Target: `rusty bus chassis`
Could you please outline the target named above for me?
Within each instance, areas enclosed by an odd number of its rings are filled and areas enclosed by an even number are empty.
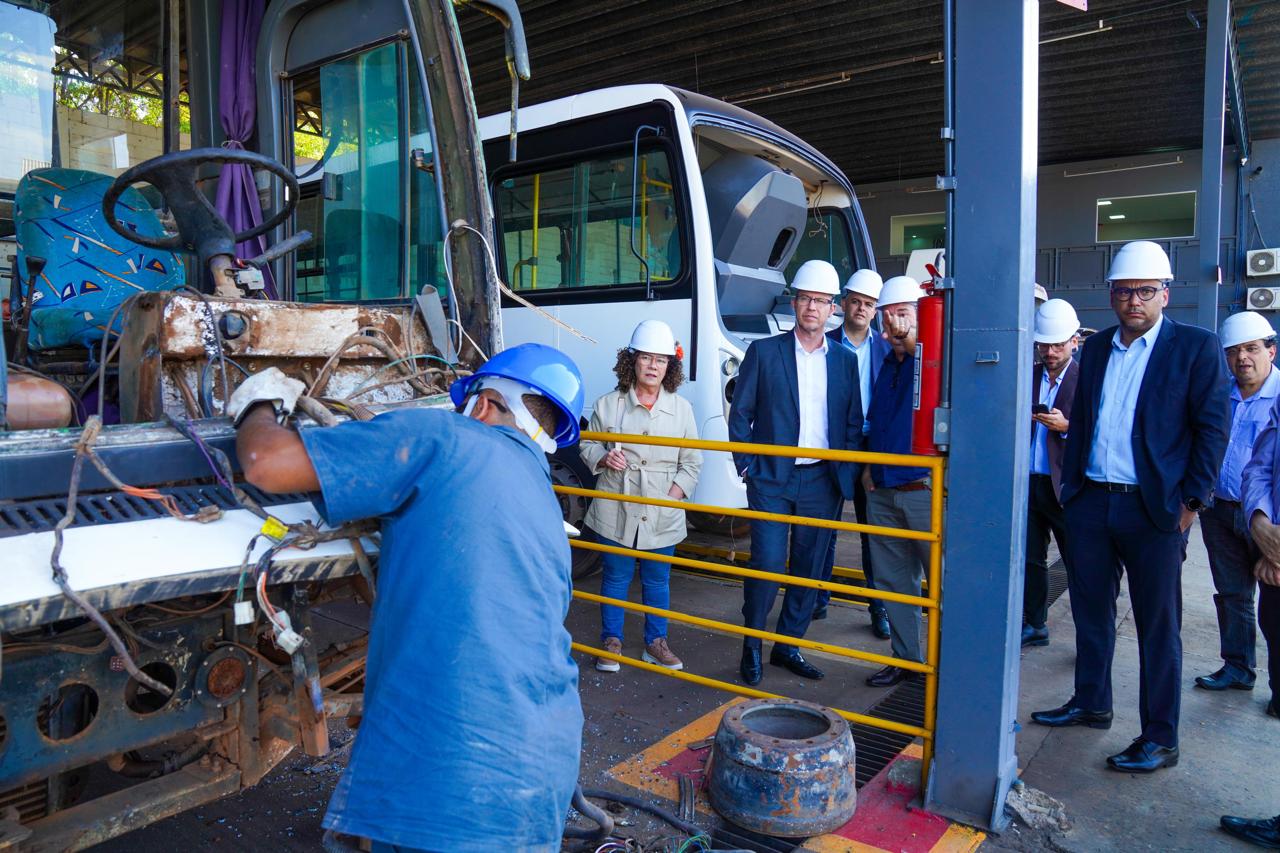
[[[67,492],[78,455],[85,455],[81,429],[0,432],[0,718],[0,849],[43,851],[79,850],[255,785],[296,748],[313,757],[330,754],[329,720],[340,717],[359,725],[368,630],[316,614],[371,604],[376,594],[377,536],[373,532],[273,554],[266,594],[306,642],[294,656],[277,649],[257,607],[252,624],[237,624],[233,603],[254,601],[248,544],[262,529],[262,520],[242,507],[209,460],[220,452],[234,460],[234,430],[227,418],[196,418],[203,393],[222,400],[226,393],[205,344],[216,324],[226,356],[250,373],[274,365],[339,399],[373,383],[348,414],[406,406],[448,406],[446,374],[409,379],[394,370],[394,353],[450,355],[460,369],[501,348],[498,281],[482,242],[453,234],[450,322],[467,331],[455,345],[432,338],[421,298],[408,304],[301,304],[172,292],[141,295],[126,305],[119,357],[119,425],[102,428],[91,449],[120,483],[164,492],[183,516],[200,515],[205,522],[176,519],[159,503],[118,488],[95,465],[83,464],[74,503]],[[527,76],[527,54],[515,0],[371,0],[373,6],[408,14],[412,46],[433,106],[434,164],[445,221],[492,234],[492,218],[471,91],[453,6],[476,6],[505,24],[509,52]],[[104,633],[51,580],[50,561],[55,529],[74,507],[61,558],[72,584],[107,620],[142,673],[171,689],[167,696],[132,676]],[[319,517],[305,495],[267,495],[237,483],[261,508],[291,524]],[[68,385],[89,379],[89,365],[81,375],[66,369]],[[322,428],[303,415],[301,428]]]

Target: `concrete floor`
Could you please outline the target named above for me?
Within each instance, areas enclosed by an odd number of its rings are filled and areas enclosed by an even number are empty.
[[[1280,785],[1275,782],[1280,722],[1262,713],[1269,693],[1262,678],[1257,691],[1214,694],[1191,688],[1193,676],[1217,669],[1217,633],[1207,561],[1198,532],[1194,530],[1184,576],[1184,683],[1181,764],[1148,777],[1132,777],[1105,770],[1104,757],[1125,747],[1137,733],[1137,651],[1127,599],[1123,597],[1115,666],[1116,722],[1110,731],[1048,729],[1027,724],[1019,734],[1018,749],[1025,783],[1063,801],[1073,829],[1051,836],[1015,827],[986,843],[989,850],[1192,851],[1249,849],[1215,829],[1220,813],[1268,816],[1280,811]],[[263,784],[250,791],[186,813],[102,846],[101,850],[167,853],[174,849],[317,850],[320,818],[345,760],[345,752],[332,761],[293,755]],[[612,674],[596,672],[588,658],[577,656],[582,665],[580,687],[586,719],[581,774],[584,784],[635,793],[607,777],[607,770],[728,700],[725,693],[630,668]],[[1064,595],[1050,612],[1051,646],[1024,652],[1019,716],[1060,704],[1070,695],[1074,649],[1069,603]],[[862,683],[875,666],[820,653],[805,653],[828,674],[822,682],[809,682],[767,664],[762,689],[855,711],[864,710],[887,694]],[[672,623],[670,645],[693,672],[736,682],[740,639],[720,633]],[[672,599],[678,609],[731,623],[739,621],[740,587],[731,582],[678,574],[672,579]],[[889,644],[871,635],[865,608],[836,603],[828,620],[814,623],[809,637],[887,653]],[[598,608],[575,602],[568,624],[577,641],[598,643]],[[629,811],[622,815],[621,832],[650,841],[669,832],[653,821]],[[626,654],[638,656],[641,650],[641,617],[632,615],[627,618]],[[841,537],[840,564],[857,565],[856,536]],[[342,743],[350,733],[336,725],[333,743]],[[583,584],[586,590],[598,591],[598,576]],[[1259,646],[1259,667],[1265,669],[1265,649]]]
[[[1024,782],[1063,802],[1074,828],[1053,840],[1066,849],[1084,851],[1189,851],[1257,849],[1231,839],[1216,828],[1223,813],[1259,817],[1280,813],[1280,787],[1275,770],[1280,759],[1280,721],[1263,713],[1270,694],[1265,673],[1266,648],[1258,637],[1258,685],[1254,691],[1209,692],[1194,687],[1194,676],[1211,673],[1221,665],[1211,576],[1199,529],[1193,529],[1183,575],[1183,683],[1179,766],[1147,776],[1133,776],[1105,770],[1105,756],[1123,750],[1138,733],[1138,651],[1126,589],[1118,605],[1118,634],[1113,676],[1115,721],[1108,732],[1083,728],[1049,729],[1028,722],[1030,712],[1058,706],[1071,696],[1074,658],[1074,632],[1067,595],[1057,600],[1050,612],[1051,645],[1024,651],[1018,716],[1023,725],[1016,744]]]

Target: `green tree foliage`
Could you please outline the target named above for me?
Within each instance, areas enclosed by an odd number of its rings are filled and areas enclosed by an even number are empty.
[[[163,103],[161,98],[123,91],[115,86],[65,74],[58,74],[55,79],[55,96],[58,104],[71,109],[132,120],[155,127],[163,127]],[[190,133],[190,112],[188,104],[180,100],[179,107],[180,132]],[[112,60],[103,64],[108,68],[114,66],[120,77],[125,79],[124,69]],[[157,76],[156,85],[161,85],[161,78]]]

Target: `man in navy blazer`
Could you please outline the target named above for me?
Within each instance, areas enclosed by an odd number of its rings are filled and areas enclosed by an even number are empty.
[[[1067,559],[1070,597],[1077,638],[1074,696],[1060,708],[1032,714],[1033,721],[1048,726],[1084,725],[1109,729],[1112,718],[1111,666],[1115,642],[1116,602],[1121,574],[1126,571],[1140,651],[1140,735],[1127,749],[1106,759],[1111,770],[1144,773],[1177,764],[1181,676],[1181,568],[1189,528],[1210,499],[1226,449],[1230,419],[1227,376],[1219,339],[1212,332],[1163,317],[1172,273],[1167,255],[1158,244],[1142,241],[1124,245],[1114,258],[1108,277],[1112,305],[1121,324],[1091,337],[1084,345],[1070,428],[1062,464],[1061,497],[1070,538]]]
[[[1047,623],[1048,597],[1048,547],[1051,534],[1057,541],[1060,553],[1066,555],[1068,534],[1060,500],[1062,462],[1070,427],[1073,399],[1078,380],[1079,366],[1073,357],[1079,344],[1079,319],[1073,307],[1064,299],[1045,300],[1036,312],[1034,332],[1036,351],[1040,362],[1033,370],[1032,446],[1026,536],[1026,551],[1021,646],[1046,646],[1049,642]]]
[[[851,350],[857,358],[858,375],[865,435],[868,424],[866,418],[876,378],[891,348],[886,339],[872,327],[883,282],[879,274],[869,268],[855,271],[845,285],[841,299],[842,325],[826,333],[829,339]],[[883,600],[870,599],[869,610],[874,634],[881,639],[890,639],[890,628],[888,616]],[[860,536],[861,555],[866,587],[874,587],[874,571],[869,536]],[[855,481],[854,508],[857,522],[867,524],[867,495],[861,479]],[[822,580],[830,580],[833,574],[838,534],[832,533]],[[817,593],[813,619],[826,619],[830,592],[824,590]]]
[[[801,265],[792,282],[796,326],[791,332],[755,341],[749,346],[739,371],[728,421],[730,441],[832,449],[860,450],[863,442],[862,411],[856,356],[843,346],[833,345],[823,333],[841,284],[834,268],[826,261],[813,260]],[[813,459],[734,453],[735,467],[746,482],[750,509],[833,520],[840,512],[841,500],[853,497],[857,465]],[[751,568],[816,579],[822,576],[832,530],[809,526],[751,520]],[[788,586],[775,633],[803,638],[812,616],[816,589]],[[762,631],[777,594],[778,583],[749,579],[744,581],[744,626]],[[801,656],[796,647],[777,643],[771,651],[770,662],[805,678],[820,679],[824,674]],[[745,637],[740,671],[746,684],[758,684],[762,677],[760,638]]]

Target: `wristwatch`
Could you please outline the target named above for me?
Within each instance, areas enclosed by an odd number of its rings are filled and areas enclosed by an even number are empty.
[[[1190,511],[1197,513],[1203,512],[1207,507],[1203,501],[1196,497],[1189,497],[1183,501],[1184,506]]]

